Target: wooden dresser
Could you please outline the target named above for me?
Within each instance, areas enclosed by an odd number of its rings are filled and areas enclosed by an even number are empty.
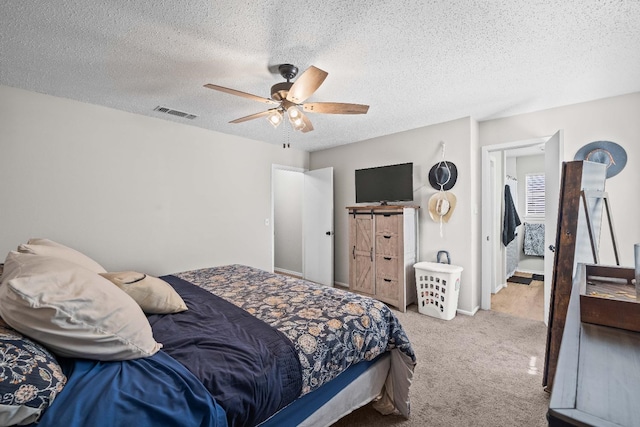
[[[416,301],[415,277],[413,268],[418,256],[418,206],[355,206],[347,207],[349,216],[349,253],[350,257],[349,268],[349,286],[351,291],[370,296],[404,311],[408,305]]]

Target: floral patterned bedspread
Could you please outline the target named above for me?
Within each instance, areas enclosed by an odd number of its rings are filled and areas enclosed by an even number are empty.
[[[392,311],[382,302],[346,291],[314,284],[310,282],[241,265],[229,265],[177,273],[173,275],[203,288],[245,310],[285,334],[294,344],[298,352],[303,374],[302,395],[310,392],[336,377],[340,373],[352,365],[363,360],[371,360],[385,351],[397,349],[407,356],[403,358],[412,373],[415,365],[415,355],[407,336]]]

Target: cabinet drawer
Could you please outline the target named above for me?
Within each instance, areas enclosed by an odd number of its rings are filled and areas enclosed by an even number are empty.
[[[376,281],[376,296],[383,300],[386,300],[392,302],[398,300],[398,294],[399,284],[397,280],[393,280],[388,278],[382,278],[378,277]]]
[[[398,276],[398,258],[389,256],[376,256],[376,277],[397,280]]]
[[[397,256],[399,252],[398,253],[399,238],[397,235],[385,234],[376,235],[376,255],[393,256]]]
[[[397,234],[399,231],[399,224],[401,223],[402,215],[396,214],[390,214],[386,215],[382,214],[382,215],[375,215],[376,225],[376,234]]]

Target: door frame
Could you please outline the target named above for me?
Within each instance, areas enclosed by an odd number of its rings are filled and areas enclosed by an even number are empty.
[[[284,165],[272,164],[271,173],[271,206],[269,222],[270,230],[269,228],[271,244],[270,246],[271,250],[271,272],[275,272],[275,227],[274,223],[275,215],[275,201],[274,178],[275,171],[280,170],[302,173],[306,173],[307,169]],[[301,267],[302,273],[304,276],[304,261]],[[304,236],[300,237],[304,239]]]
[[[481,275],[482,279],[481,290],[481,309],[486,310],[491,310],[491,274],[493,267],[496,263],[496,254],[493,247],[493,242],[499,235],[498,231],[494,229],[492,212],[495,208],[493,204],[494,197],[493,188],[490,188],[491,184],[491,180],[490,153],[497,152],[502,152],[513,149],[530,147],[542,144],[549,140],[553,135],[530,139],[483,146],[481,148],[481,158],[482,164],[481,168],[482,202],[482,262]]]
[[[265,219],[265,226],[269,226],[271,257],[271,272],[275,272],[275,258],[276,254],[275,245],[275,204],[276,202],[274,185],[275,181],[274,177],[277,171],[288,171],[302,174],[305,181],[302,192],[301,209],[302,221],[303,225],[300,238],[302,245],[302,264],[300,269],[300,273],[304,279],[312,280],[314,278],[308,278],[309,274],[313,273],[313,269],[308,267],[308,258],[307,249],[315,246],[310,246],[305,235],[306,223],[309,217],[305,212],[308,204],[306,200],[307,187],[307,183],[310,173],[326,169],[331,169],[331,197],[332,201],[330,206],[331,218],[330,224],[327,224],[329,228],[327,232],[331,240],[329,253],[330,269],[330,283],[322,283],[333,288],[335,279],[334,274],[334,258],[335,254],[334,239],[334,220],[333,197],[334,193],[333,182],[334,167],[313,170],[285,165],[272,164],[271,173],[271,201],[270,218]]]

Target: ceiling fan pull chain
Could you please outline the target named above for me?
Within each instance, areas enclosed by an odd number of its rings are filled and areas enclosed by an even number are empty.
[[[290,132],[289,125],[288,125],[285,123],[283,127],[284,139],[283,145],[283,149],[288,148],[290,148]]]

